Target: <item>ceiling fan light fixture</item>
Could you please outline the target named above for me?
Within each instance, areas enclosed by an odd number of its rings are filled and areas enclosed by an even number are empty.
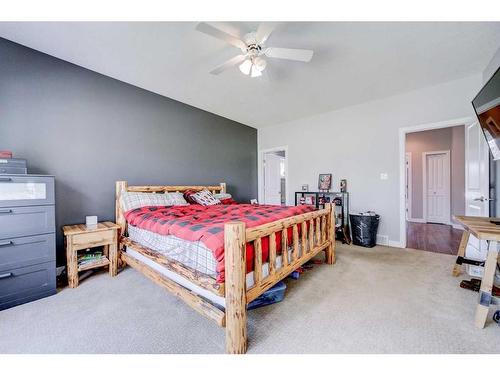
[[[258,77],[262,75],[261,71],[254,65],[252,65],[251,73],[251,77],[253,78]]]
[[[254,67],[261,72],[265,69],[267,64],[266,60],[260,57],[258,57],[254,59],[253,62]]]
[[[249,75],[252,67],[252,62],[248,59],[243,62],[243,63],[239,65],[239,68],[242,73],[246,75]]]

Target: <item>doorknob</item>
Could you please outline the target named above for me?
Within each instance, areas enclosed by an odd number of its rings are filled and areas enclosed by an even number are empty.
[[[483,196],[481,196],[481,197],[473,199],[475,201],[479,201],[483,202],[488,201],[493,201],[493,199],[487,198],[486,198]]]

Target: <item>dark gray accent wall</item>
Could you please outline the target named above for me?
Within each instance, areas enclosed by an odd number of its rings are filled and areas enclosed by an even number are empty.
[[[116,180],[127,180],[131,184],[217,184],[224,181],[228,184],[228,190],[237,200],[247,200],[257,197],[257,130],[247,126],[119,81],[0,38],[0,149],[12,150],[16,157],[28,159],[29,173],[52,174],[56,176],[56,222],[58,229],[58,264],[63,263],[61,225],[85,222],[85,215],[97,215],[100,220],[114,220],[114,189]]]

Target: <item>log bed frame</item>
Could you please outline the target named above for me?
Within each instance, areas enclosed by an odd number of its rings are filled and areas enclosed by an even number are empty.
[[[326,264],[333,264],[335,260],[334,204],[326,204],[324,209],[297,215],[258,226],[246,229],[243,222],[229,222],[225,224],[224,231],[225,255],[225,283],[218,283],[214,278],[190,268],[157,252],[142,246],[127,237],[127,224],[120,203],[120,197],[123,192],[142,192],[159,193],[206,189],[214,193],[226,191],[226,183],[215,186],[129,186],[126,181],[117,181],[116,186],[116,223],[120,226],[118,260],[121,267],[129,265],[184,301],[188,305],[201,314],[213,320],[226,330],[226,352],[234,354],[245,353],[247,348],[247,305],[263,293],[320,252],[325,251]],[[130,248],[183,277],[198,286],[225,298],[225,312],[206,299],[163,275],[144,263],[126,254],[126,248]],[[246,246],[247,242],[253,242],[255,251],[254,272],[254,284],[246,290]],[[282,251],[282,267],[276,268],[277,253],[275,243],[276,233],[281,231],[283,248],[287,248],[288,227],[292,227],[292,249],[290,259],[287,251]],[[269,261],[269,276],[262,277],[262,238],[270,236]],[[299,243],[303,250],[299,256]],[[305,234],[309,222],[308,235]],[[299,237],[299,225],[302,229]]]

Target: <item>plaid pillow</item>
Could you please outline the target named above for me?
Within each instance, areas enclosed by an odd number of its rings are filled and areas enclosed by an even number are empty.
[[[193,204],[197,204],[197,202],[191,197],[199,191],[195,190],[185,190],[183,196],[184,198],[188,203]]]
[[[202,190],[190,196],[197,203],[204,206],[208,206],[221,204],[220,200],[214,197],[214,196],[210,191],[206,190]]]
[[[132,192],[124,192],[121,196],[121,204],[124,212],[141,207],[150,206],[184,206],[188,204],[181,193],[154,193]]]

